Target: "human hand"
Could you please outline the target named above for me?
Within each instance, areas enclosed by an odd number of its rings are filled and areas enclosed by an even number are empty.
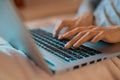
[[[79,27],[85,26],[83,27],[88,26],[89,26],[93,24],[93,14],[91,13],[87,13],[75,19],[65,19],[59,22],[60,23],[56,25],[58,26],[56,27],[54,32],[53,37],[57,37],[59,35],[60,31],[62,31],[63,28],[67,27],[67,28],[62,34],[74,29],[74,28]],[[59,36],[59,38],[60,38],[60,37]]]
[[[106,27],[108,28],[104,27],[90,26],[88,27],[82,27],[76,28],[62,35],[62,39],[66,39],[72,36],[73,35],[77,35],[71,39],[65,46],[67,48],[71,48],[69,47],[74,46],[76,48],[83,44],[84,43],[88,41],[92,42],[90,43],[95,43],[101,40],[109,43],[115,43],[120,42],[120,34],[119,36],[120,32],[120,27]]]

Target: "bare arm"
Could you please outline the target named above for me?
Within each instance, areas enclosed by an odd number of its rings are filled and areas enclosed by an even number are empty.
[[[91,43],[95,43],[101,41],[102,41],[110,43],[120,43],[120,35],[119,37],[120,31],[120,26],[111,26],[107,27],[103,26],[102,27],[94,26],[90,26],[86,27],[78,27],[74,29],[73,30],[68,32],[63,35],[62,39],[69,39],[71,37],[73,38],[64,46],[67,48],[69,48],[73,46],[73,47],[77,48],[86,42],[90,41]],[[73,37],[71,36],[76,35]]]
[[[93,13],[94,11],[92,4],[93,3],[97,5],[98,2],[95,1],[99,1],[99,2],[102,0],[83,0],[82,4],[79,9],[77,16],[74,17],[76,18],[70,19],[66,19],[62,20],[57,24],[55,29],[53,37],[54,36],[55,37],[59,36],[59,39],[62,39],[62,34],[60,37],[59,34],[65,26],[66,27],[68,27],[66,28],[68,29],[61,33],[63,34],[70,31],[71,30],[72,30],[77,27],[84,27],[93,25],[94,19]]]

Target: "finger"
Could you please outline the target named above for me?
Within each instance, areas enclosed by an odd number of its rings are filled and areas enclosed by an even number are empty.
[[[53,34],[53,37],[57,37],[59,33],[63,28],[64,26],[64,22],[63,21],[61,22],[58,24],[57,23],[57,28],[56,26],[55,30]]]
[[[76,34],[80,31],[79,28],[76,28],[72,30],[65,33],[59,37],[60,40],[66,38],[68,38]]]
[[[95,43],[103,39],[105,35],[105,33],[103,31],[101,32],[97,35],[90,41],[93,43]]]
[[[78,38],[81,38],[87,31],[83,32],[79,32],[81,33],[77,34],[77,36],[76,36],[64,46],[67,48],[71,48],[69,47],[73,46],[74,43],[80,39]]]
[[[67,32],[59,37],[60,40],[69,38],[70,37],[75,35],[80,32],[88,30],[92,28],[93,27],[78,27],[74,29],[68,32]]]
[[[90,31],[88,32],[77,41],[73,46],[76,48],[80,46],[84,43],[88,41],[94,37],[98,32],[92,32]]]
[[[73,20],[71,19],[68,19],[61,21],[57,26],[55,29],[53,37],[57,37],[60,32],[63,28],[64,27],[69,27],[73,26],[73,25],[75,21],[73,18]]]

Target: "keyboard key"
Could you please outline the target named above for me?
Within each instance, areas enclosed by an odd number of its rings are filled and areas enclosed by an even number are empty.
[[[63,40],[61,41],[57,39],[52,37],[52,33],[50,33],[40,29],[35,29],[37,30],[31,30],[30,32],[32,35],[37,45],[41,47],[50,52],[50,53],[55,55],[59,57],[68,62],[72,62],[76,60],[81,59],[88,57],[93,56],[97,54],[100,54],[101,52],[95,50],[88,47],[84,46],[83,45],[76,49],[75,48],[67,49],[63,46],[69,41],[67,40]]]

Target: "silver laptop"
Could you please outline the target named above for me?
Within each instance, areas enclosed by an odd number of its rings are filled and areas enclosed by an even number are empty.
[[[15,49],[20,50],[23,52],[39,66],[43,69],[50,74],[54,74],[61,73],[72,70],[77,69],[84,66],[98,62],[112,57],[117,56],[120,54],[120,44],[110,44],[102,42],[99,42],[95,44],[92,44],[88,42],[84,44],[77,49],[73,48],[73,47],[70,49],[66,49],[65,50],[64,45],[67,41],[67,40],[60,41],[52,37],[52,34],[46,31],[39,29],[31,30],[27,30],[24,26],[16,10],[14,5],[11,0],[0,0],[0,36],[2,37],[10,43]]]

